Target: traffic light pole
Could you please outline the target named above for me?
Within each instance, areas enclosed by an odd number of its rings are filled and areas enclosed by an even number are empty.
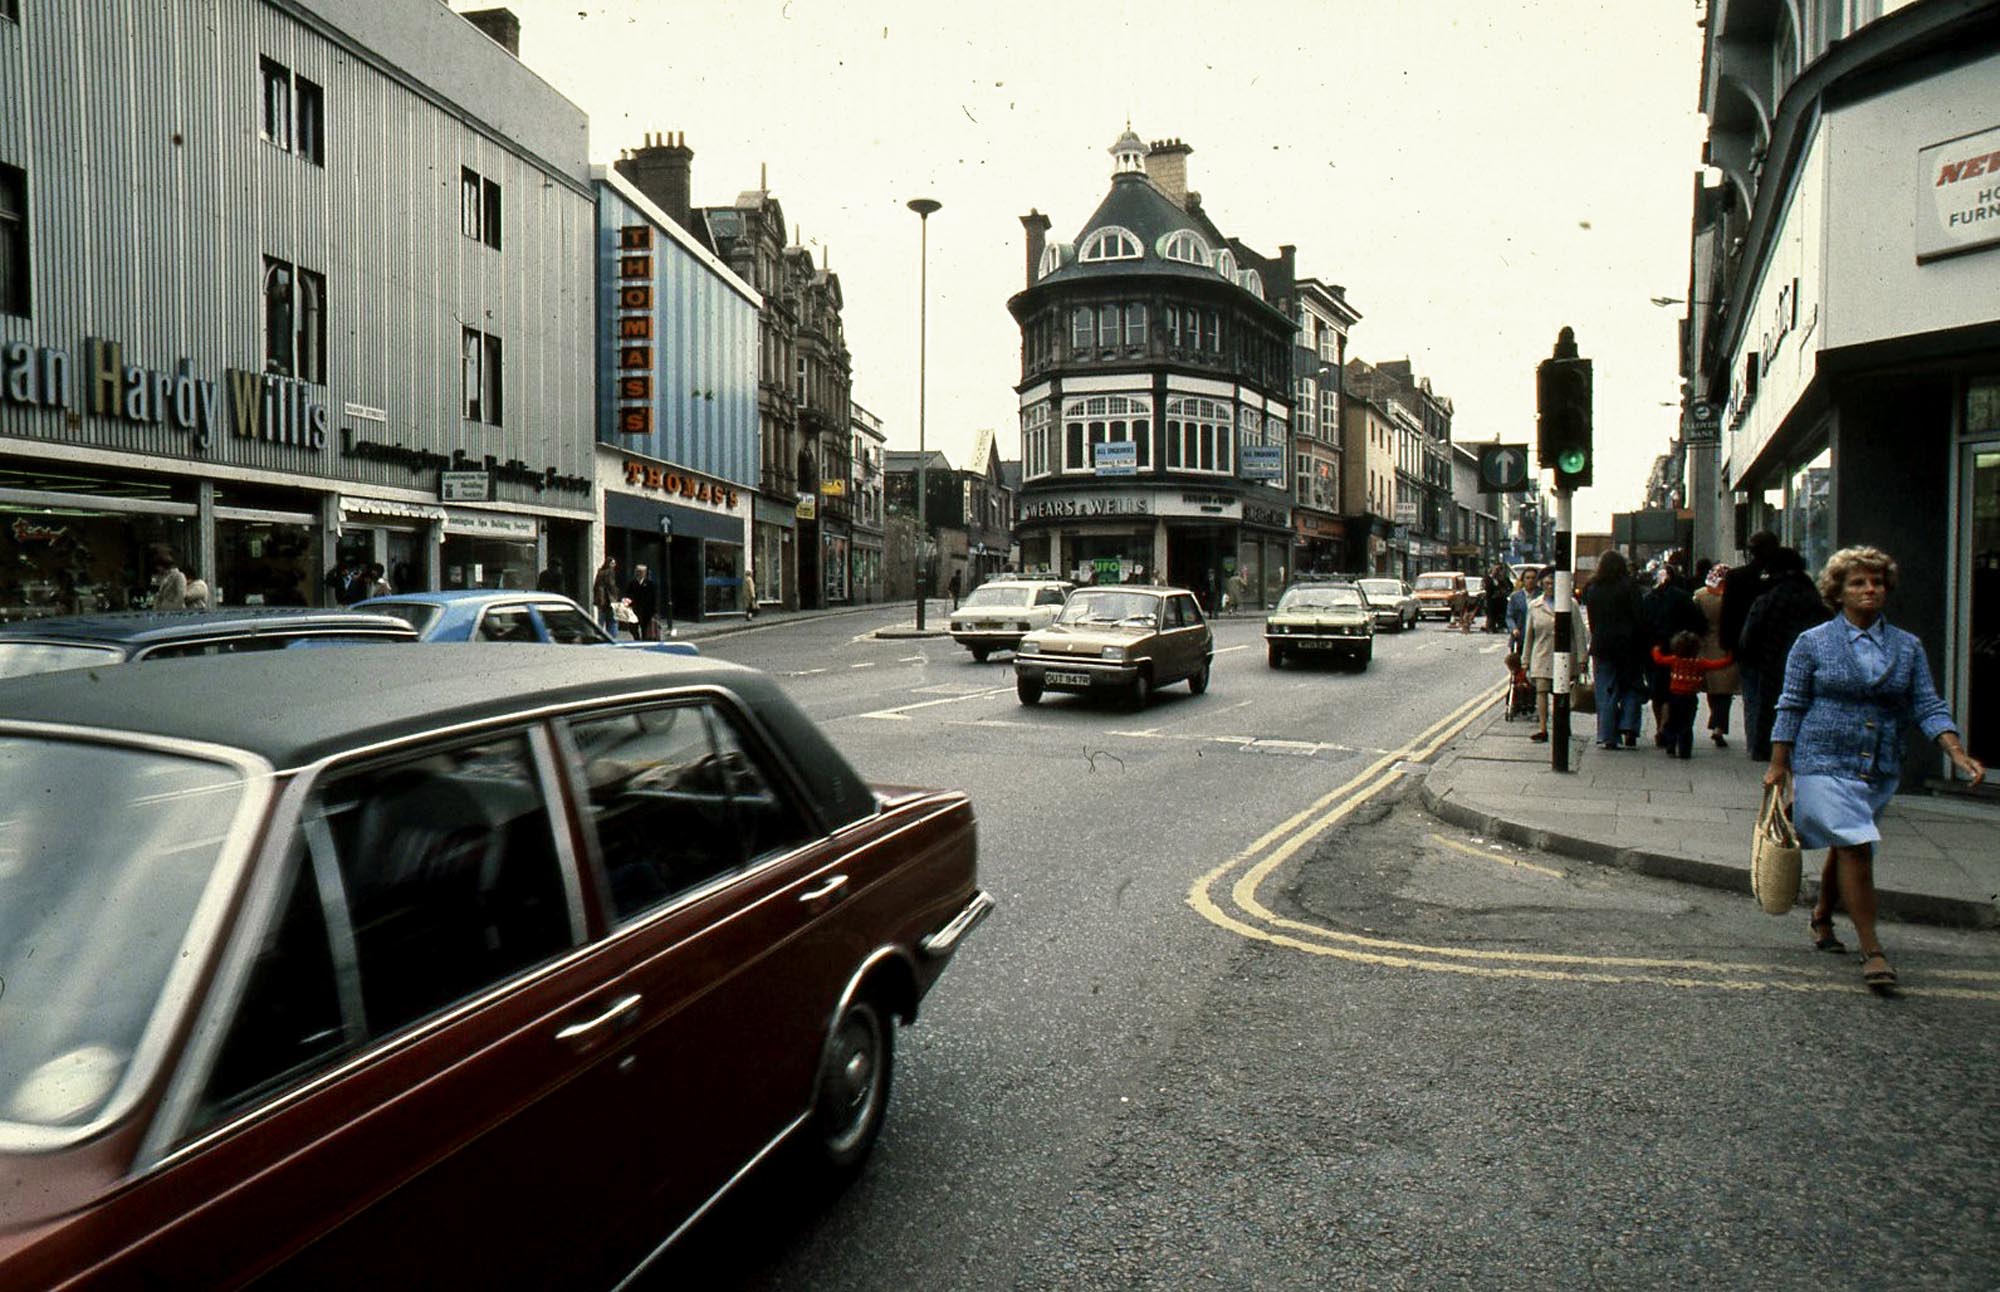
[[[1562,490],[1556,494],[1557,529],[1554,554],[1555,614],[1553,673],[1551,685],[1551,733],[1550,740],[1551,770],[1558,772],[1571,772],[1571,685],[1576,673],[1573,663],[1574,644],[1573,615],[1575,602],[1572,566],[1572,491]]]

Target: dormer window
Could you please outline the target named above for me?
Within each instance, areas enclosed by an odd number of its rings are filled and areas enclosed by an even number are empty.
[[[1259,299],[1265,299],[1263,282],[1258,271],[1252,269],[1243,272],[1240,276],[1239,281],[1243,289]]]
[[[1233,282],[1237,281],[1237,264],[1232,252],[1225,247],[1214,254],[1213,266],[1218,274],[1227,280]]]
[[[1158,251],[1163,258],[1206,267],[1211,264],[1211,253],[1206,243],[1199,235],[1187,230],[1182,230],[1163,236],[1158,245]]]
[[[1078,258],[1081,263],[1140,259],[1143,254],[1141,244],[1135,235],[1120,227],[1107,227],[1096,231],[1084,242]]]
[[[1044,277],[1060,268],[1062,263],[1062,243],[1050,243],[1044,249],[1037,268],[1037,278]]]

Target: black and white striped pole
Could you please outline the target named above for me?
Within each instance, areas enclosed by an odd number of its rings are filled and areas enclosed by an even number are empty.
[[[1559,772],[1570,772],[1570,700],[1575,658],[1572,502],[1575,490],[1592,484],[1592,362],[1579,356],[1572,328],[1562,328],[1551,357],[1537,368],[1539,466],[1554,471],[1557,503],[1555,553],[1555,634],[1551,687],[1552,695],[1551,768]]]
[[[1573,628],[1574,586],[1572,567],[1572,495],[1568,490],[1557,493],[1554,562],[1554,656],[1551,689],[1551,769],[1558,772],[1569,772],[1571,728],[1571,686],[1576,673],[1573,662],[1575,637]]]

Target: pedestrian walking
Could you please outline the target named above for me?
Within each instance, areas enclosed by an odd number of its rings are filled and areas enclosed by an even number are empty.
[[[601,627],[614,639],[618,637],[618,622],[615,610],[621,595],[617,579],[618,564],[615,558],[607,556],[594,575],[592,587],[592,607]]]
[[[1782,545],[1776,535],[1769,531],[1757,531],[1745,543],[1751,559],[1729,571],[1724,585],[1718,640],[1721,649],[1733,654],[1737,659],[1747,753],[1754,760],[1768,759],[1768,751],[1760,755],[1756,747],[1754,715],[1759,711],[1761,688],[1759,662],[1741,647],[1739,637],[1752,605],[1771,587],[1777,576],[1771,565],[1772,558]],[[1774,691],[1782,683],[1781,673],[1769,679]]]
[[[185,574],[180,570],[177,557],[169,547],[159,546],[154,549],[151,561],[155,578],[155,589],[152,606],[156,610],[178,610],[187,608],[186,603],[187,582]]]
[[[1505,630],[1508,602],[1514,589],[1511,571],[1504,563],[1496,562],[1485,576],[1483,591],[1485,630],[1489,633],[1499,633]]]
[[[954,612],[958,609],[962,586],[962,576],[958,570],[954,570],[948,582],[947,590],[950,598],[951,608]]]
[[[746,568],[742,581],[746,618],[753,619],[758,615],[758,597],[757,584],[752,570]]]
[[[208,582],[198,577],[187,581],[184,597],[184,608],[192,610],[211,608],[211,588]]]
[[[1521,655],[1535,690],[1537,729],[1530,737],[1531,741],[1546,742],[1552,689],[1556,621],[1552,578],[1546,588],[1537,584],[1536,596],[1529,602],[1524,622]],[[1582,614],[1572,614],[1572,660],[1580,663],[1589,659],[1590,645],[1587,617]],[[1577,676],[1580,680],[1586,671],[1579,666]]]
[[[1583,598],[1591,637],[1590,655],[1595,683],[1598,746],[1608,751],[1635,746],[1642,719],[1642,702],[1645,697],[1648,641],[1642,615],[1641,594],[1623,554],[1614,548],[1602,553]]]
[[[383,597],[393,595],[395,589],[388,580],[386,567],[381,563],[372,563],[368,566],[366,576],[367,584],[363,597]]]
[[[1772,584],[1752,605],[1738,638],[1738,662],[1753,661],[1763,683],[1755,696],[1754,710],[1746,699],[1745,732],[1755,758],[1768,762],[1776,707],[1789,653],[1800,634],[1826,621],[1829,615],[1814,580],[1807,574],[1804,561],[1796,550],[1782,546],[1771,553],[1767,564],[1774,576]]]
[[[1653,569],[1653,586],[1644,593],[1641,604],[1642,615],[1648,634],[1647,650],[1671,655],[1676,654],[1672,642],[1683,633],[1693,633],[1698,639],[1705,632],[1706,622],[1679,578],[1679,572],[1671,562],[1662,562]],[[1648,670],[1648,689],[1656,730],[1656,745],[1666,746],[1667,713],[1672,693],[1668,668],[1655,665]]]
[[[1691,759],[1694,724],[1698,703],[1710,672],[1730,664],[1727,655],[1716,661],[1701,658],[1702,637],[1693,631],[1681,631],[1673,637],[1670,650],[1655,645],[1651,651],[1652,663],[1666,674],[1663,719],[1660,743],[1672,757]],[[1655,705],[1660,705],[1661,697],[1656,690]]]
[[[1702,587],[1693,594],[1693,601],[1705,624],[1701,654],[1704,659],[1730,659],[1729,663],[1709,673],[1706,682],[1708,720],[1707,726],[1712,743],[1719,748],[1726,748],[1733,699],[1740,685],[1740,666],[1720,641],[1724,589],[1731,569],[1724,563],[1714,563],[1701,574]]]
[[[624,590],[624,598],[636,618],[635,635],[638,640],[656,640],[656,618],[659,607],[659,585],[650,578],[649,568],[645,563],[635,564],[633,579],[628,582]]]
[[[1913,724],[1942,748],[1954,766],[1974,787],[1984,780],[1985,766],[1965,750],[1948,708],[1936,689],[1925,650],[1914,635],[1889,624],[1882,611],[1898,580],[1898,566],[1887,553],[1872,547],[1848,547],[1833,554],[1821,573],[1816,589],[1835,617],[1800,634],[1786,662],[1764,785],[1791,790],[1795,825],[1802,848],[1828,848],[1819,894],[1809,920],[1809,934],[1818,950],[1844,952],[1831,923],[1836,904],[1846,910],[1861,946],[1863,982],[1880,992],[1894,989],[1898,977],[1884,955],[1875,926],[1877,903],[1872,867],[1882,813],[1898,787],[1907,729]]]
[[[340,556],[335,565],[329,569],[322,582],[334,603],[341,606],[349,605],[367,595],[367,577],[357,556],[350,552]]]
[[[1519,583],[1510,594],[1507,601],[1506,618],[1509,651],[1523,654],[1523,642],[1529,606],[1540,593],[1540,571],[1533,567],[1529,567],[1523,570]]]

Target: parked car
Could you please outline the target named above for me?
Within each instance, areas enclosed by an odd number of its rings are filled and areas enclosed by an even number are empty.
[[[1045,690],[1085,693],[1123,692],[1136,707],[1143,706],[1155,688],[1186,679],[1193,694],[1202,694],[1208,687],[1214,650],[1212,633],[1191,592],[1180,588],[1114,585],[1081,588],[1071,593],[1050,627],[1024,636],[1015,657],[1017,697],[1025,705],[1037,704]]]
[[[1017,649],[1021,640],[1029,631],[1049,627],[1073,586],[1066,581],[1006,578],[989,581],[969,592],[949,616],[948,627],[954,641],[968,649],[975,660],[983,663],[994,649]]]
[[[733,665],[620,651],[555,652],[468,645],[256,655],[14,679],[0,683],[0,982],[0,1288],[606,1288],[648,1263],[750,1165],[776,1149],[836,1181],[860,1168],[882,1123],[890,1092],[894,1020],[908,1023],[963,938],[993,906],[976,882],[974,811],[962,792],[868,786],[766,675]]]
[[[1357,581],[1356,585],[1372,611],[1375,625],[1378,629],[1391,628],[1399,632],[1414,628],[1420,616],[1420,603],[1408,584],[1399,579],[1372,577],[1366,577]]]
[[[417,634],[405,621],[383,614],[338,610],[253,606],[201,610],[127,611],[41,618],[0,625],[0,679],[71,668],[202,655],[233,654],[342,643],[415,641]]]
[[[699,655],[696,644],[670,639],[662,642],[621,640],[608,635],[586,609],[570,598],[557,594],[511,590],[469,589],[448,591],[398,594],[355,602],[355,607],[394,615],[412,624],[425,642],[497,642],[575,645],[610,645],[665,654]]]
[[[1287,589],[1264,624],[1268,666],[1279,669],[1287,659],[1331,658],[1364,670],[1371,660],[1375,625],[1374,613],[1358,588],[1349,585],[1301,584]]]
[[[1439,618],[1448,621],[1453,618],[1459,597],[1468,595],[1466,574],[1456,571],[1421,573],[1414,583],[1414,592],[1419,604],[1419,618]]]

